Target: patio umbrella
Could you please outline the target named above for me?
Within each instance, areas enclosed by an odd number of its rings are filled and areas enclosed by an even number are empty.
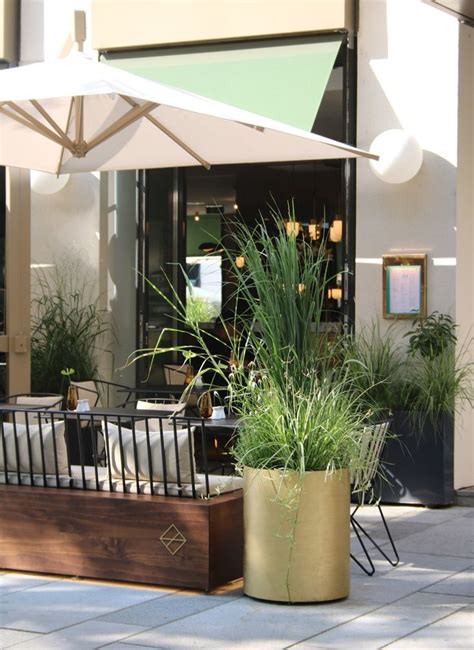
[[[63,59],[0,71],[0,164],[55,173],[61,173],[202,165],[207,168],[214,164],[348,158],[360,156],[378,159],[372,154],[346,145],[237,108],[131,74],[93,60],[79,51]]]

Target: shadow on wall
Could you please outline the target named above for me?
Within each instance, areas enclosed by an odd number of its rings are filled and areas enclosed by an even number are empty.
[[[113,215],[114,230],[109,233],[109,239],[107,256],[108,264],[108,305],[114,327],[115,337],[111,345],[116,362],[116,368],[112,380],[131,385],[135,384],[135,367],[123,368],[127,358],[136,348],[136,269],[137,265],[136,254],[137,229],[136,212],[137,208],[136,193],[136,171],[121,171],[116,173],[116,193],[112,198],[108,209],[109,219]]]
[[[99,242],[99,213],[100,201],[99,180],[93,174],[72,174],[64,188],[55,194],[43,195],[31,191],[31,258],[38,264],[53,264],[55,259],[60,258],[72,248],[82,253],[83,261],[97,285],[98,292]]]

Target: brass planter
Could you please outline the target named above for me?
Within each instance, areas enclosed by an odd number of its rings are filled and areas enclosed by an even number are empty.
[[[349,527],[350,499],[350,483],[348,470],[339,470],[329,474],[323,471],[306,472],[302,479],[297,472],[282,473],[278,470],[260,470],[244,468],[244,590],[247,595],[264,600],[288,602],[313,602],[334,600],[347,597],[349,593],[350,538]]]

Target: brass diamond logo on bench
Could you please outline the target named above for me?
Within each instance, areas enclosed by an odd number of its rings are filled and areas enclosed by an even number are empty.
[[[187,540],[174,524],[171,524],[163,534],[161,535],[160,540],[171,555],[175,555],[184,545],[187,541]]]

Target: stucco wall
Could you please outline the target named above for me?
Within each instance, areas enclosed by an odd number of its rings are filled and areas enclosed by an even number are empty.
[[[461,27],[454,17],[418,0],[361,0],[358,69],[358,145],[367,149],[378,134],[389,129],[400,128],[414,134],[424,151],[424,161],[419,173],[409,182],[399,185],[386,184],[374,175],[366,161],[358,161],[357,195],[356,292],[356,326],[382,316],[382,286],[381,255],[393,252],[428,253],[428,314],[434,310],[451,314],[460,325],[459,339],[464,340],[473,323],[474,309],[473,289],[474,269],[472,258],[473,238],[473,125],[472,28]],[[473,415],[470,409],[456,419],[455,458],[455,488],[474,484]],[[399,337],[410,327],[409,323],[397,322],[394,328]],[[458,70],[461,87],[458,107]],[[383,329],[392,321],[382,321]],[[456,286],[456,254],[458,265]]]
[[[459,136],[457,202],[457,274],[456,297],[456,318],[459,325],[459,338],[463,349],[465,340],[470,343],[464,351],[466,360],[474,361],[474,329],[474,211],[474,125],[473,121],[474,109],[474,29],[467,26],[460,26],[459,68]],[[455,478],[456,488],[474,485],[474,412],[472,408],[466,408],[457,420],[457,436],[455,442]]]
[[[128,356],[136,349],[136,301],[137,285],[136,281],[137,271],[136,251],[137,219],[136,214],[137,204],[136,171],[122,171],[102,174],[101,191],[101,256],[100,265],[102,306],[109,311],[113,334],[109,342],[110,355],[103,359],[101,370],[104,377],[109,374],[114,382],[130,385],[135,385],[135,366],[125,366]],[[125,397],[117,394],[117,403]]]
[[[37,268],[47,277],[51,275],[50,266],[67,256],[81,257],[90,280],[90,297],[94,300],[99,298],[100,291],[99,272],[100,222],[99,214],[100,198],[99,175],[89,174],[72,174],[65,187],[56,193],[48,195],[39,194],[33,190],[31,194],[31,241],[32,289],[34,294]],[[89,16],[90,0],[23,0],[21,4],[21,56],[20,65],[66,56],[73,48],[72,30],[74,10],[84,10]],[[85,51],[93,55],[88,38],[85,44]]]
[[[98,49],[115,49],[179,43],[199,42],[223,39],[240,39],[280,34],[353,29],[355,0],[153,0],[92,0],[93,46]]]
[[[456,205],[458,24],[455,18],[417,0],[361,0],[358,69],[358,146],[368,148],[375,137],[387,129],[404,129],[416,137],[424,151],[424,161],[418,174],[407,183],[396,185],[385,183],[374,175],[366,161],[357,162],[356,319],[361,322],[382,316],[382,284],[381,257],[385,252],[428,253],[428,311],[455,312],[455,303]],[[409,325],[400,323],[395,328],[402,334]]]

